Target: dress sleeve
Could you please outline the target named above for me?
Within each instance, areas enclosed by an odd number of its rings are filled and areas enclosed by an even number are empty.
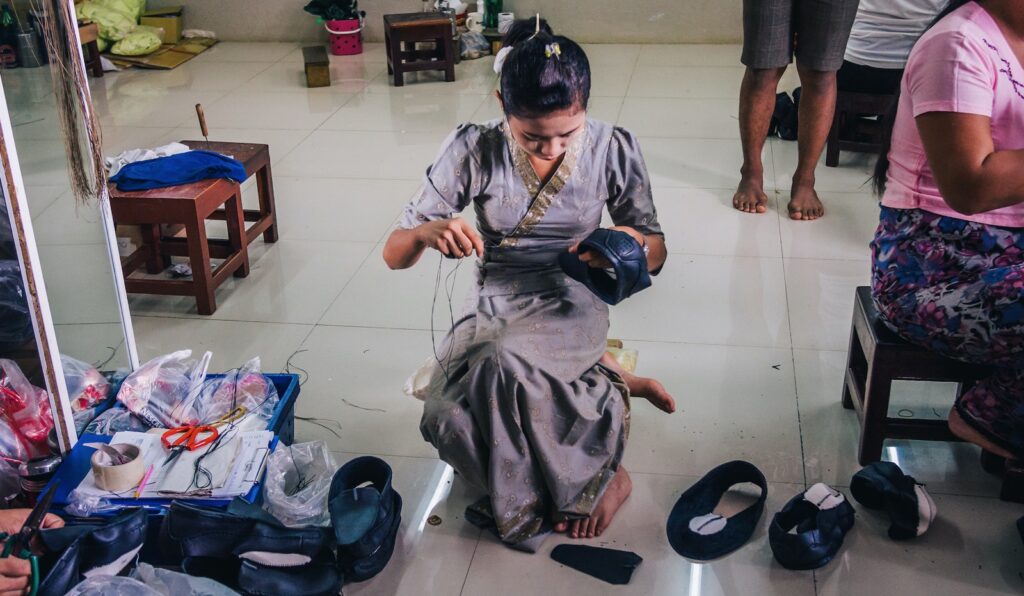
[[[471,187],[475,156],[480,135],[478,126],[465,124],[456,129],[444,142],[434,162],[426,171],[422,186],[416,197],[406,206],[399,220],[398,228],[411,229],[429,221],[450,218],[464,210],[472,200]]]
[[[607,157],[608,187],[607,208],[615,225],[632,227],[645,235],[663,235],[654,204],[648,172],[636,138],[626,130],[617,127],[613,130]]]
[[[986,41],[962,31],[945,31],[923,39],[915,48],[908,63],[905,86],[911,97],[914,117],[931,112],[952,112],[992,116],[997,69],[992,60],[992,49],[985,46]]]

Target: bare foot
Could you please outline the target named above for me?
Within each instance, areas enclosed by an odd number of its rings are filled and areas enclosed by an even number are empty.
[[[794,220],[806,220],[806,221],[818,219],[824,215],[824,207],[812,185],[794,183],[794,187],[791,191],[791,200],[788,206],[789,216]]]
[[[601,535],[611,522],[618,510],[631,493],[632,487],[631,480],[625,468],[620,466],[617,472],[608,485],[604,494],[589,518],[570,521],[568,533],[571,538],[591,538]]]
[[[646,399],[660,410],[670,413],[675,412],[675,403],[672,397],[660,382],[652,378],[640,377],[625,370],[611,354],[606,352],[601,359],[601,364],[614,371],[621,376],[632,396],[639,397]]]
[[[1016,457],[1008,451],[992,442],[977,430],[971,426],[962,418],[954,406],[951,410],[948,416],[948,425],[951,432],[958,437],[968,442],[975,444],[992,453],[1007,459],[1016,459]]]
[[[761,177],[747,176],[743,176],[739,184],[736,192],[733,198],[733,204],[734,208],[746,213],[765,213],[767,209],[767,202],[768,198],[763,189],[763,181]]]
[[[565,533],[568,529],[569,525],[569,521],[561,521],[559,522],[555,522],[553,528],[555,532],[560,533]]]

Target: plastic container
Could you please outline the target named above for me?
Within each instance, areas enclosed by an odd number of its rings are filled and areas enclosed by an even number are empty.
[[[325,27],[329,34],[331,54],[340,56],[361,54],[363,50],[361,35],[363,24],[362,19],[348,19],[346,20],[330,20],[325,22]]]

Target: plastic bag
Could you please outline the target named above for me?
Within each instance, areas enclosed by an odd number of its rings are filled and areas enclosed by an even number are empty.
[[[137,23],[145,10],[146,0],[93,0],[94,3],[123,14]]]
[[[142,581],[146,586],[165,596],[232,596],[238,594],[224,585],[208,578],[192,576],[166,569],[157,568],[145,563],[140,563],[130,576]]]
[[[121,576],[98,576],[86,579],[74,587],[66,596],[162,596],[161,593],[149,587],[137,579]]]
[[[136,30],[126,36],[122,39],[116,42],[110,50],[112,54],[124,56],[143,56],[154,52],[160,48],[162,44],[162,40],[160,36],[151,31],[142,31]]]
[[[14,437],[22,441],[29,458],[48,455],[47,435],[54,426],[47,392],[32,385],[23,374],[17,364],[13,360],[0,359],[0,411],[9,424]]]
[[[202,386],[212,354],[208,352],[197,362],[191,361],[191,350],[183,350],[155,358],[144,364],[125,379],[116,398],[130,411],[154,427],[169,428],[200,422],[192,406]]]
[[[259,357],[255,357],[239,368],[229,371],[222,377],[210,378],[205,381],[193,407],[200,421],[207,423],[215,421],[240,406],[252,413],[241,426],[242,428],[263,429],[272,417],[279,400],[279,396],[275,387],[270,379],[261,373],[261,362]]]
[[[0,265],[0,344],[5,344],[19,346],[35,338],[29,309],[25,293],[20,267],[16,260],[1,260]]]
[[[68,495],[68,504],[64,506],[64,511],[70,515],[77,517],[87,518],[100,513],[115,512],[123,510],[122,506],[113,504],[109,499],[96,495],[84,494],[77,488]]]
[[[112,436],[118,432],[123,431],[146,432],[151,428],[144,420],[136,416],[123,407],[118,406],[109,409],[93,419],[84,429],[83,433],[106,435]]]
[[[478,32],[469,31],[461,34],[460,49],[461,58],[470,60],[479,58],[491,54],[491,48],[490,44],[483,34]]]
[[[327,526],[330,522],[327,503],[331,482],[337,466],[324,440],[281,447],[269,456],[264,484],[264,509],[288,527],[309,526]]]
[[[79,19],[92,21],[97,25],[100,37],[110,41],[118,41],[123,39],[135,29],[137,25],[135,20],[116,10],[111,9],[95,2],[86,1],[76,5],[76,14]]]
[[[73,411],[77,412],[97,406],[109,396],[111,386],[107,379],[95,368],[84,362],[62,354],[61,362],[67,387],[71,401],[71,407]]]

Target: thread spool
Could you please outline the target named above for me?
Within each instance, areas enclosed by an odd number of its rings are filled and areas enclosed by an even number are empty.
[[[138,447],[130,444],[114,444],[109,446],[130,459],[127,463],[116,465],[112,465],[110,456],[100,451],[94,452],[91,458],[92,471],[97,486],[102,490],[113,492],[122,492],[137,487],[144,474],[144,462]]]

